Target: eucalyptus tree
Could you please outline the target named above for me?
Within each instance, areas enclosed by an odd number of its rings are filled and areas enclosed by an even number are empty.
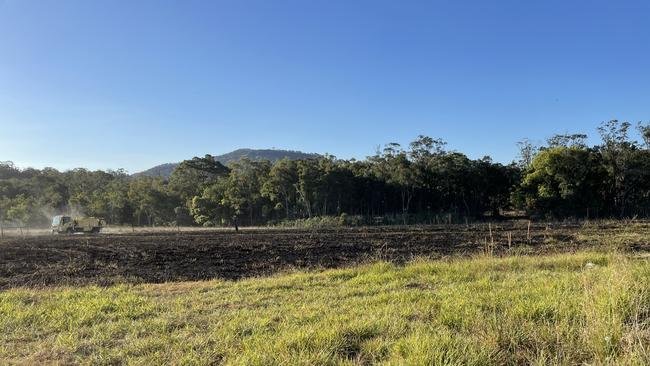
[[[521,189],[525,206],[531,213],[539,215],[548,215],[554,217],[578,216],[583,217],[591,210],[603,209],[606,204],[602,193],[605,189],[607,173],[603,165],[601,156],[592,150],[578,147],[553,147],[543,150],[536,156],[523,179]]]
[[[231,163],[223,204],[228,205],[233,211],[236,219],[246,212],[249,219],[249,224],[253,226],[258,218],[261,221],[268,213],[270,206],[266,197],[261,194],[262,188],[268,176],[271,166],[270,161],[254,161],[244,157],[243,159]]]
[[[262,186],[261,192],[263,196],[269,199],[274,205],[274,209],[284,211],[286,219],[290,219],[296,208],[297,201],[298,173],[297,163],[293,160],[285,158],[278,161],[271,167],[268,177]]]
[[[190,212],[195,222],[200,225],[207,226],[226,225],[233,224],[236,218],[235,209],[231,206],[226,198],[226,191],[228,188],[229,181],[228,177],[219,177],[216,181],[204,188],[203,192],[198,196],[193,197],[191,204]]]
[[[634,161],[634,151],[638,149],[637,142],[629,139],[629,130],[632,124],[625,121],[611,120],[600,124],[598,130],[602,140],[602,144],[599,149],[611,183],[608,192],[612,198],[612,204],[616,211],[616,214],[621,217],[626,214],[628,206],[630,194],[634,187],[634,180],[633,176],[636,172],[632,165]]]
[[[196,157],[182,162],[175,168],[170,177],[168,187],[170,192],[178,196],[182,203],[182,209],[189,213],[191,206],[192,200],[195,196],[199,196],[204,189],[209,185],[213,183],[220,177],[227,176],[230,170],[218,161],[212,156],[208,154],[203,157]]]
[[[318,161],[314,159],[306,159],[297,161],[298,180],[297,189],[298,199],[302,206],[306,215],[310,218],[318,213],[317,210],[319,206],[318,201],[322,194],[322,176]]]

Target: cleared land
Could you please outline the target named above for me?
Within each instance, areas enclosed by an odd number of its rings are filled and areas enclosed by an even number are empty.
[[[379,363],[389,365],[648,364],[650,360],[649,294],[650,267],[644,259],[632,259],[627,255],[584,252],[543,256],[484,257],[443,261],[417,261],[404,266],[383,262],[350,268],[232,281],[221,280],[159,284],[72,287],[39,289],[13,289],[0,293],[0,363],[42,364],[47,363],[73,364],[324,365],[359,365]]]
[[[650,364],[650,268],[647,251],[650,246],[650,224],[646,222],[608,222],[574,225],[528,225],[524,221],[489,225],[363,228],[334,230],[246,230],[241,232],[203,231],[111,234],[95,236],[36,236],[6,238],[0,242],[0,364],[68,364],[313,365],[389,365]]]
[[[49,235],[6,238],[0,242],[0,289],[25,286],[137,283],[154,283],[212,279],[216,278],[229,279],[266,275],[296,269],[332,268],[379,260],[403,263],[418,257],[438,258],[450,256],[464,256],[488,252],[496,255],[517,254],[538,254],[573,251],[591,248],[606,249],[613,248],[628,251],[643,251],[650,247],[650,223],[644,222],[627,223],[613,222],[591,224],[561,225],[534,224],[529,229],[526,222],[511,222],[496,225],[351,228],[332,230],[247,230],[236,233],[232,231],[198,231],[164,232],[58,236]]]

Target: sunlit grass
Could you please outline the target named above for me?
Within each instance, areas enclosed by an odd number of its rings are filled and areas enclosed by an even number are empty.
[[[292,274],[236,282],[214,281],[152,285],[123,285],[106,288],[90,287],[34,290],[14,289],[0,294],[0,363],[165,364],[243,364],[247,365],[300,364],[488,365],[497,364],[649,364],[650,333],[648,323],[650,269],[645,261],[619,255],[588,252],[540,257],[481,258],[447,261],[417,261],[405,266],[381,263],[344,269]]]

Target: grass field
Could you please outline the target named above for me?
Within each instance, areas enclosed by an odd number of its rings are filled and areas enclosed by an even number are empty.
[[[543,256],[481,257],[443,261],[415,261],[403,266],[382,262],[343,269],[287,274],[236,281],[209,281],[93,287],[15,288],[0,293],[0,363],[121,364],[230,364],[263,365],[325,364],[462,365],[520,364],[650,364],[649,292],[650,268],[645,259],[617,253],[581,252]]]

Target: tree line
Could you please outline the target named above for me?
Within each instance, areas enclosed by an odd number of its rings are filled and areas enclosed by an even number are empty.
[[[493,162],[491,158],[471,159],[459,152],[447,150],[444,140],[420,136],[406,147],[391,142],[364,160],[342,160],[329,155],[302,160],[254,161],[246,158],[224,165],[209,155],[182,161],[169,178],[130,176],[124,170],[108,171],[71,170],[63,172],[53,169],[19,169],[10,162],[0,163],[0,221],[26,225],[46,225],[54,214],[62,213],[102,217],[110,224],[155,225],[261,225],[336,216],[349,223],[412,223],[461,222],[488,217],[498,218],[505,212],[519,211],[531,216],[549,219],[649,216],[650,212],[650,125],[637,124],[642,142],[631,139],[632,123],[613,120],[601,124],[598,129],[601,140],[598,145],[588,146],[585,134],[561,134],[552,136],[542,147],[525,140],[519,143],[520,157],[508,165]]]

